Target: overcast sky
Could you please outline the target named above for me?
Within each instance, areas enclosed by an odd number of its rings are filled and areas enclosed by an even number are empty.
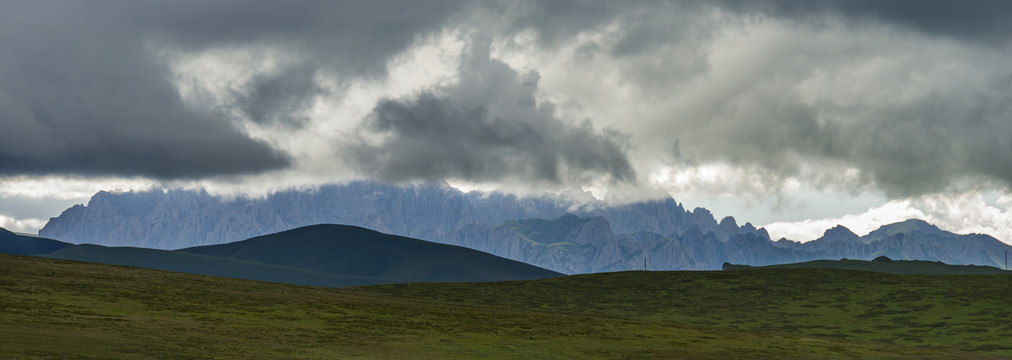
[[[808,241],[839,223],[862,235],[883,224],[917,216],[952,232],[984,232],[1012,243],[1012,57],[1012,1],[558,1],[44,1],[0,1],[0,227],[33,233],[68,205],[85,202],[96,191],[167,187],[202,188],[221,194],[262,194],[284,188],[363,179],[391,182],[445,181],[463,189],[499,189],[527,193],[578,189],[615,202],[641,200],[666,192],[688,207],[705,206],[718,215],[767,226],[773,236]]]

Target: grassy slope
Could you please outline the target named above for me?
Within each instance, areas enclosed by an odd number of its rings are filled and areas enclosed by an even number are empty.
[[[538,308],[555,312],[647,320],[659,322],[854,341],[985,352],[1012,356],[1012,322],[1012,275],[904,275],[859,271],[820,269],[756,269],[744,271],[700,272],[627,272],[574,276],[539,281],[492,284],[429,284],[422,286],[403,284],[373,286],[365,289],[381,294],[487,306]]]
[[[899,274],[937,274],[953,275],[976,274],[1012,274],[999,268],[988,266],[964,265],[950,265],[938,262],[915,260],[898,260],[886,262],[855,260],[817,260],[806,262],[755,267],[744,265],[729,265],[725,270],[739,270],[761,268],[808,268],[837,269],[871,271]]]
[[[962,358],[983,356],[959,352],[1009,332],[977,333],[964,325],[984,318],[1009,309],[1008,303],[995,298],[996,288],[1008,295],[1007,282],[969,294],[947,277],[900,277],[866,273],[849,274],[844,281],[820,281],[812,293],[784,290],[834,273],[820,270],[767,270],[740,272],[617,273],[522,282],[470,284],[417,284],[345,289],[318,288],[174,273],[162,271],[0,254],[0,358],[260,358],[601,358],[882,357],[899,356]],[[953,337],[966,333],[983,338],[967,347],[945,341],[938,349],[877,343],[841,341],[830,336],[799,336],[781,328],[783,321],[773,320],[774,312],[797,306],[796,312],[820,312],[840,301],[839,294],[820,300],[809,295],[823,295],[825,289],[870,280],[878,285],[851,289],[850,300],[842,302],[859,309],[871,293],[890,286],[907,290],[953,292],[954,297],[938,300],[940,305],[956,307],[951,318]],[[774,327],[735,331],[727,327],[748,328],[724,319],[724,315],[743,315],[766,319]],[[801,334],[812,332],[810,317],[787,314]],[[962,277],[958,283],[995,282],[993,276]],[[920,306],[925,300],[891,299]],[[995,358],[1006,350],[986,348]],[[924,284],[941,288],[920,289]],[[865,327],[875,331],[873,321]],[[779,301],[789,305],[770,306]]]
[[[197,274],[259,280],[293,284],[338,287],[390,283],[391,281],[377,278],[320,273],[308,270],[285,267],[183,252],[131,247],[107,247],[87,244],[67,247],[52,253],[39,256],[56,259],[83,261],[107,264],[132,266]]]

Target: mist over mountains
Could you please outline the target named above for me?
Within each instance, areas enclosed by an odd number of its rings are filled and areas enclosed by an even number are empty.
[[[821,259],[871,259],[885,254],[891,258],[941,261],[952,264],[1003,265],[1002,252],[1011,248],[987,235],[954,235],[918,220],[889,225],[860,238],[842,226],[830,230],[820,239],[806,243],[770,239],[767,232],[748,223],[740,225],[730,216],[718,222],[709,211],[700,207],[689,211],[671,198],[610,207],[602,202],[575,203],[560,196],[520,197],[498,193],[465,193],[445,185],[394,186],[368,182],[356,182],[345,185],[327,185],[311,191],[282,191],[263,198],[222,198],[200,191],[98,192],[87,205],[69,208],[42,228],[40,236],[76,243],[172,249],[225,243],[314,224],[333,223],[359,226],[386,233],[463,246],[563,273],[581,273],[628,270],[720,269],[724,262],[748,265],[765,265]]]

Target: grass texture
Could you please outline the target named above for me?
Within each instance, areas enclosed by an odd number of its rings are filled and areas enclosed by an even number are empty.
[[[764,269],[718,272],[628,272],[575,276],[533,281],[482,283],[418,283],[338,289],[291,285],[0,254],[0,359],[138,359],[161,358],[185,359],[244,358],[269,359],[400,359],[543,358],[547,359],[794,358],[1012,358],[1008,337],[1012,334],[1011,276],[995,275],[931,276],[811,269]]]

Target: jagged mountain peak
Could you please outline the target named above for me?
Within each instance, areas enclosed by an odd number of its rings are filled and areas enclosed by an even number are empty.
[[[573,222],[581,220],[577,215],[568,212],[560,216],[558,220],[568,222]]]
[[[697,215],[708,215],[712,216],[711,212],[707,209],[701,207],[697,207],[692,210],[692,214]]]
[[[671,198],[621,205],[598,203],[594,206],[576,207],[563,196],[523,197],[500,192],[468,193],[438,185],[395,186],[363,181],[310,189],[281,191],[261,197],[226,198],[199,191],[157,189],[129,192],[102,192],[88,206],[76,205],[52,220],[40,232],[40,236],[71,242],[172,249],[229,242],[304,226],[323,223],[354,225],[392,234],[469,247],[567,273],[625,270],[642,267],[642,258],[649,256],[658,269],[714,269],[727,260],[753,265],[827,258],[870,259],[881,254],[897,259],[932,259],[955,263],[993,264],[1007,247],[990,237],[962,236],[943,231],[919,219],[888,225],[861,239],[842,225],[826,231],[821,241],[798,243],[785,240],[771,242],[767,231],[749,223],[739,226],[734,217],[724,217],[718,222],[706,208],[697,207],[690,212]]]
[[[948,233],[923,220],[917,219],[909,219],[904,221],[885,225],[870,233],[868,236],[872,238],[882,238],[892,236],[898,234],[907,234],[915,232],[928,233]]]
[[[822,239],[833,240],[856,239],[860,237],[851,231],[850,229],[842,225],[838,225],[834,227],[826,230],[823,235]]]

